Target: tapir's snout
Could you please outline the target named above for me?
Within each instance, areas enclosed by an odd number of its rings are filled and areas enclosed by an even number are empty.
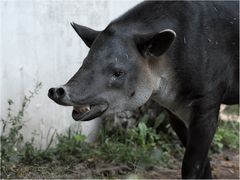
[[[59,87],[55,88],[50,88],[48,92],[48,97],[57,103],[61,105],[67,105],[66,102],[66,89],[63,87]]]
[[[48,92],[48,97],[58,104],[60,105],[69,106],[73,106],[72,116],[74,120],[79,121],[79,120],[84,121],[90,120],[100,116],[101,115],[106,111],[108,107],[108,103],[104,100],[100,98],[98,99],[94,99],[89,97],[82,99],[81,100],[72,95],[71,90],[69,92],[69,86],[60,86],[62,87],[54,88],[50,88]]]

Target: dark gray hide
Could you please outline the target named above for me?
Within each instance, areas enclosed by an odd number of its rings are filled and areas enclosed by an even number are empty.
[[[151,98],[167,109],[171,118],[170,122],[186,149],[183,161],[182,172],[182,178],[211,178],[210,164],[207,156],[217,125],[220,104],[234,104],[239,103],[239,22],[238,0],[234,2],[206,1],[194,2],[165,1],[152,2],[148,1],[140,4],[109,24],[103,31],[96,31],[89,28],[72,23],[74,29],[90,49],[88,54],[78,72],[63,86],[49,89],[49,97],[61,105],[73,106],[73,119],[83,121],[90,120],[99,116],[138,108]]]

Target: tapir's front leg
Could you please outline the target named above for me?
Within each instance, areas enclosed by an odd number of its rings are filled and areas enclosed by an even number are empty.
[[[193,118],[188,130],[188,140],[186,149],[183,161],[182,170],[182,178],[186,179],[187,178],[193,179],[196,178],[200,178],[204,176],[204,167],[209,166],[208,157],[208,151],[210,146],[216,130],[219,111],[219,109],[220,105],[214,106],[215,107],[205,105],[205,107],[197,106],[196,110],[192,118]]]

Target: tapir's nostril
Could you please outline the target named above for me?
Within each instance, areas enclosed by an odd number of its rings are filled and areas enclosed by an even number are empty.
[[[60,87],[61,88],[51,88],[49,89],[48,94],[49,98],[50,98],[56,101],[57,100],[58,101],[62,99],[65,95],[66,93],[64,88]]]
[[[55,97],[54,96],[55,90],[55,88],[50,88],[48,92],[48,96],[51,98]]]
[[[57,88],[56,90],[56,94],[58,98],[61,98],[65,96],[65,90],[61,87],[62,88]]]

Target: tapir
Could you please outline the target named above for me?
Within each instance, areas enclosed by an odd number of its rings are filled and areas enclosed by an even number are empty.
[[[80,68],[72,78],[63,86],[49,89],[48,96],[58,104],[66,106],[73,106],[72,116],[75,121],[88,121],[98,117],[128,110],[133,110],[141,106],[150,99],[154,100],[168,111],[170,118],[170,123],[185,148],[185,152],[182,164],[182,178],[212,178],[210,163],[208,157],[208,151],[214,136],[217,127],[220,105],[225,104],[230,105],[239,103],[239,1],[147,1],[141,3],[113,21],[101,32],[72,22],[71,25],[84,42],[90,49]]]

